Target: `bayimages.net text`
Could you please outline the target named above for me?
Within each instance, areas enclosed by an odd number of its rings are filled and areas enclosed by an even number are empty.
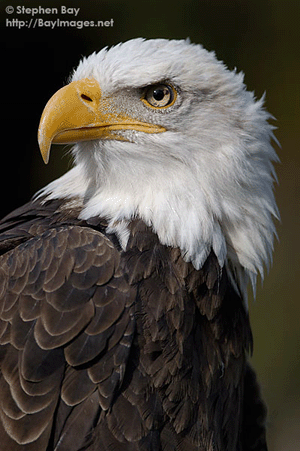
[[[20,20],[16,18],[12,19],[6,19],[6,27],[14,27],[19,29],[24,28],[48,28],[52,29],[57,28],[75,28],[79,29],[91,27],[113,27],[115,21],[112,19],[104,21],[98,20],[99,21],[87,20],[83,21],[79,20],[63,20],[59,19],[51,20],[45,20],[41,18],[37,18],[28,20]]]

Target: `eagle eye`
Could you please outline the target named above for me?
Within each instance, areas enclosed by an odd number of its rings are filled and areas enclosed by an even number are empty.
[[[165,84],[156,84],[150,86],[146,88],[142,97],[142,101],[148,106],[155,108],[165,108],[170,106],[174,104],[177,95],[175,90],[172,86]]]

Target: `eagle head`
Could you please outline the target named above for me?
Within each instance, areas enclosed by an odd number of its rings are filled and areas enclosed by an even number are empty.
[[[44,162],[48,161],[51,143],[73,143],[74,167],[66,174],[43,189],[41,193],[46,199],[70,198],[80,206],[80,217],[86,219],[96,216],[105,217],[109,223],[109,229],[117,234],[124,249],[128,238],[128,222],[137,217],[153,228],[162,243],[168,246],[179,247],[185,260],[191,261],[196,269],[201,267],[212,250],[215,254],[221,267],[226,266],[236,286],[244,295],[249,279],[255,286],[256,276],[271,259],[275,229],[273,220],[278,214],[273,192],[275,152],[271,145],[273,127],[267,122],[271,117],[263,107],[263,99],[257,101],[252,93],[246,90],[243,80],[243,74],[228,70],[224,64],[216,59],[215,54],[207,51],[200,45],[191,44],[188,40],[144,39],[138,38],[102,50],[83,59],[70,78],[70,83],[57,92],[49,101],[43,113],[39,129],[39,143]]]

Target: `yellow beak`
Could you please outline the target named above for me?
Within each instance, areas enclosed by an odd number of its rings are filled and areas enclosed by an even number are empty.
[[[40,149],[44,162],[48,163],[52,143],[62,144],[99,139],[109,139],[126,140],[119,134],[113,132],[117,130],[128,129],[142,131],[148,133],[159,133],[167,130],[160,126],[139,121],[124,114],[116,111],[109,97],[103,99],[99,83],[94,79],[85,78],[79,81],[75,81],[57,91],[51,98],[46,105],[41,117],[38,133],[38,140]]]

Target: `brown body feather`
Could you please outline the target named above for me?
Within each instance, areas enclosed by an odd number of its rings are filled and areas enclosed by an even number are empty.
[[[266,451],[264,422],[265,411],[254,374],[247,362],[247,353],[253,345],[248,315],[242,301],[231,285],[225,269],[221,269],[214,254],[210,254],[202,269],[197,271],[182,259],[180,251],[162,245],[155,234],[141,220],[130,223],[130,237],[126,251],[122,251],[115,236],[106,233],[106,223],[98,219],[83,221],[77,219],[77,211],[64,209],[60,202],[54,201],[43,204],[35,200],[7,217],[0,225],[0,335],[1,339],[0,356],[0,437],[1,449],[36,451],[111,451]]]

